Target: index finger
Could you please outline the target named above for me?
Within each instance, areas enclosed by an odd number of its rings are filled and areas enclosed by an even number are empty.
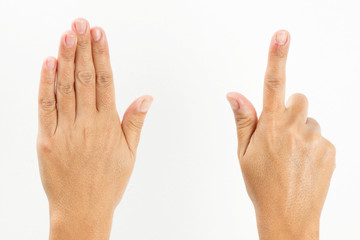
[[[290,34],[284,30],[280,30],[273,35],[270,46],[268,58],[268,63],[264,81],[263,100],[263,107],[265,111],[273,111],[280,110],[285,108],[285,93],[286,71],[286,62],[289,48],[290,38]]]

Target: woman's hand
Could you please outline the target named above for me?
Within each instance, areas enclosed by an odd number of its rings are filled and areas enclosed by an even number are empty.
[[[259,234],[261,240],[274,239],[278,240],[285,239],[319,239],[319,219],[328,190],[332,174],[335,167],[335,147],[321,135],[319,124],[313,119],[307,117],[308,102],[305,96],[300,94],[292,95],[285,106],[284,102],[285,96],[285,77],[286,61],[289,48],[290,37],[287,31],[279,31],[273,36],[270,47],[267,70],[265,75],[264,88],[263,111],[259,119],[253,106],[245,97],[237,93],[229,93],[227,97],[234,112],[236,122],[238,138],[238,155],[247,190],[256,210]]]
[[[133,168],[142,125],[152,100],[150,96],[141,97],[132,103],[126,112],[121,123],[115,105],[114,84],[111,69],[107,41],[104,31],[97,27],[90,29],[89,23],[83,19],[77,19],[72,26],[72,30],[65,33],[61,40],[58,59],[48,58],[43,65],[39,93],[39,116],[38,153],[40,171],[43,185],[49,201],[51,226],[50,239],[109,239],[113,212],[120,201],[124,192]]]

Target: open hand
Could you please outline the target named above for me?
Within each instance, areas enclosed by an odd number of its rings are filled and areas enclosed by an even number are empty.
[[[38,154],[40,170],[43,185],[49,201],[51,226],[50,239],[108,239],[114,210],[120,201],[124,192],[133,168],[141,129],[147,112],[152,101],[152,97],[144,96],[133,102],[127,110],[121,122],[116,109],[115,102],[114,84],[110,62],[107,40],[104,31],[97,27],[90,29],[89,23],[84,19],[76,19],[72,26],[72,30],[65,33],[61,39],[58,59],[52,58],[46,59],[43,65],[39,93],[39,115]]]

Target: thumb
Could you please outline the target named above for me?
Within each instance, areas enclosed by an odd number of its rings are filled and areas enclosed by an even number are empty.
[[[238,143],[238,152],[239,158],[243,157],[249,144],[251,138],[256,128],[258,119],[257,114],[255,109],[249,100],[248,100],[242,95],[235,92],[231,92],[227,94],[227,98],[233,110],[237,129]]]
[[[134,101],[128,108],[125,113],[123,117],[122,126],[123,131],[130,149],[132,152],[136,152],[137,147],[140,139],[141,130],[147,113],[153,101],[153,97],[147,95],[139,98]]]

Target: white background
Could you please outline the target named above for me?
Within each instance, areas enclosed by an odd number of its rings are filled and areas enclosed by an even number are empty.
[[[359,155],[360,117],[360,29],[359,5],[357,0],[264,0],[260,1],[238,0],[181,0],[75,1],[71,0],[51,1],[47,0],[19,1],[1,0],[0,8],[0,219],[0,239],[46,239],[48,235],[48,215],[47,200],[40,183],[35,146],[37,131],[37,91],[41,62],[49,55],[56,56],[60,37],[76,17],[85,17],[94,25],[102,26],[107,33],[110,44],[113,70],[115,75],[118,110],[121,114],[135,98],[144,94],[152,94],[155,99],[144,128],[135,169],[126,193],[114,216],[112,239],[138,240],[143,239],[165,240],[204,239],[210,240],[231,239],[257,239],[256,223],[252,205],[246,193],[236,155],[237,142],[232,112],[225,98],[227,91],[238,91],[246,95],[261,113],[262,85],[270,39],[274,31],[284,28],[292,33],[292,41],[288,64],[287,96],[298,91],[307,95],[310,102],[310,115],[320,122],[324,135],[337,146],[337,166],[322,216],[321,239],[359,239],[360,213],[360,159]]]

